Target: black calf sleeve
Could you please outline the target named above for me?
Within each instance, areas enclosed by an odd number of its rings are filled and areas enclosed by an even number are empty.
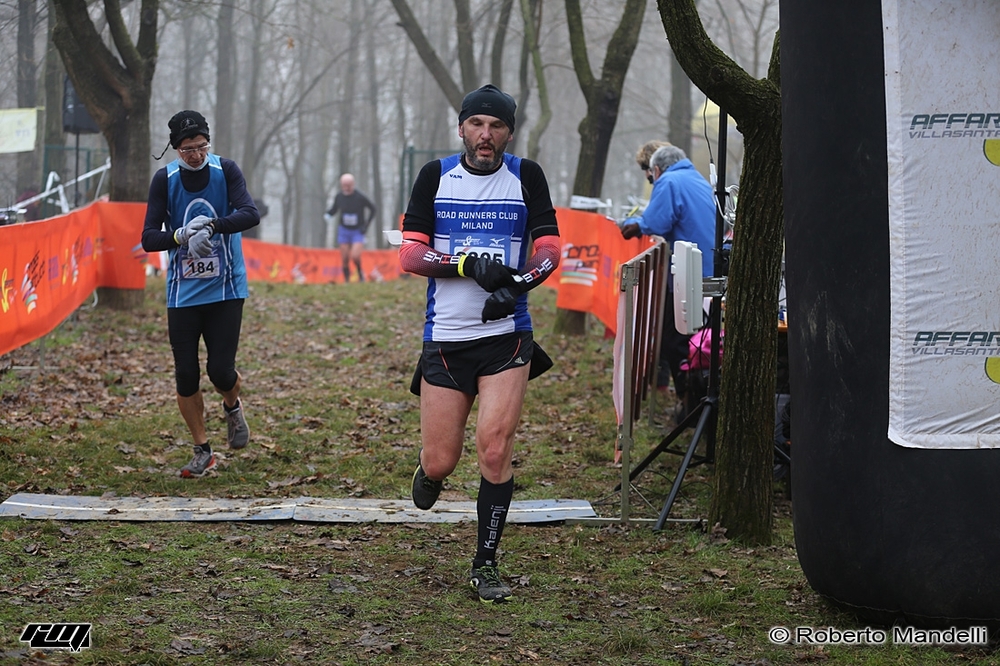
[[[487,565],[495,565],[497,548],[505,526],[507,514],[512,498],[514,483],[513,477],[505,483],[497,485],[482,478],[477,503],[478,525],[478,535],[477,550],[473,565],[477,567]]]

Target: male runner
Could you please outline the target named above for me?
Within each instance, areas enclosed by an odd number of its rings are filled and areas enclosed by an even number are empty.
[[[526,295],[557,269],[561,250],[555,213],[543,171],[537,163],[504,153],[514,131],[516,105],[513,98],[489,84],[465,96],[459,116],[458,133],[464,144],[464,153],[426,163],[417,177],[404,218],[400,260],[403,270],[429,278],[422,355],[411,390],[420,395],[422,448],[412,482],[412,497],[416,507],[427,510],[435,504],[445,479],[454,471],[462,453],[465,427],[475,399],[480,397],[475,440],[481,479],[477,501],[478,539],[469,579],[483,603],[506,602],[513,590],[501,580],[497,566],[497,551],[513,492],[512,446],[529,378],[547,370],[552,362],[534,342]],[[528,256],[532,240],[535,252]]]
[[[326,221],[332,221],[339,212],[340,219],[337,229],[337,243],[341,252],[344,283],[350,282],[350,266],[354,263],[359,281],[364,282],[364,273],[362,269],[362,253],[364,249],[366,231],[371,221],[376,217],[377,209],[374,203],[358,189],[357,191],[354,175],[345,172],[340,178],[340,191],[335,197],[332,205],[325,215]]]

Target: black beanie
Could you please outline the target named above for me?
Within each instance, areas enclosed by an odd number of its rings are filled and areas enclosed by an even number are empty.
[[[170,130],[170,143],[171,147],[176,149],[180,144],[184,140],[191,137],[202,135],[210,142],[210,136],[208,123],[200,113],[190,110],[185,110],[177,113],[168,121],[168,126]]]
[[[464,98],[458,120],[460,124],[473,115],[488,115],[498,118],[506,124],[512,133],[514,133],[516,104],[512,97],[491,84],[488,84],[467,94]]]

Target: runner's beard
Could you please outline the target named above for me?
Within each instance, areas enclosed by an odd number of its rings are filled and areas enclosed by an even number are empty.
[[[480,171],[492,171],[499,165],[503,158],[503,155],[509,142],[504,142],[502,146],[495,146],[487,142],[482,142],[475,144],[467,138],[463,138],[466,151],[466,160],[469,166]],[[489,157],[480,156],[477,149],[481,146],[488,146],[493,149]]]

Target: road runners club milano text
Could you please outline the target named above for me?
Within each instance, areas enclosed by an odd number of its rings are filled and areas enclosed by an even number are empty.
[[[447,219],[470,220],[460,226],[463,229],[494,229],[492,220],[518,220],[518,213],[511,211],[483,211],[439,210],[436,214],[437,219]]]

